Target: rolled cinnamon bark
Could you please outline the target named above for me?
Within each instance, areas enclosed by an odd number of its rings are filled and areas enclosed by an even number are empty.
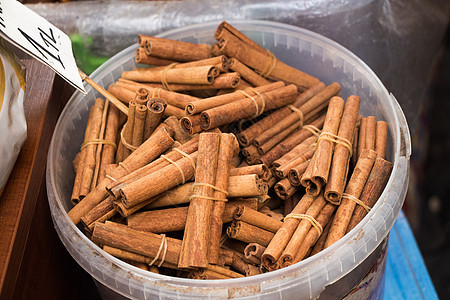
[[[335,96],[330,101],[323,128],[321,135],[325,136],[321,140],[320,136],[317,145],[317,149],[307,169],[301,179],[301,184],[306,188],[306,192],[312,195],[318,195],[326,184],[328,180],[334,146],[334,142],[328,140],[329,135],[336,135],[338,131],[339,126],[344,106],[344,101],[342,98]],[[324,132],[330,134],[328,135],[324,134]]]
[[[182,145],[188,141],[192,138],[192,135],[188,134],[183,128],[180,123],[179,119],[173,116],[169,117],[164,120],[164,123],[171,127],[174,131],[174,137],[175,141],[179,141]]]
[[[303,242],[300,246],[294,259],[291,264],[298,262],[305,258],[310,252],[312,247],[317,240],[319,236],[318,237],[318,232],[315,228],[311,228],[305,238]],[[319,225],[323,228],[327,225],[332,218],[333,214],[335,211],[337,206],[331,203],[327,202],[320,213],[316,219]],[[284,264],[287,265],[287,263]]]
[[[136,92],[140,88],[144,88],[148,90],[151,98],[161,98],[165,100],[168,104],[179,108],[184,109],[186,104],[198,100],[198,98],[185,94],[165,90],[159,87],[153,87],[147,84],[144,84],[120,78],[114,85],[120,87]],[[134,97],[129,101],[127,102],[133,101]],[[126,101],[127,100],[120,100],[126,102]]]
[[[189,115],[193,115],[201,112],[208,109],[215,107],[233,102],[239,100],[245,99],[246,96],[241,92],[237,91],[232,93],[227,94],[198,100],[186,104],[186,113]],[[254,88],[254,90],[260,93],[273,90],[284,86],[284,82],[276,82]],[[244,91],[253,97],[257,94],[251,89],[249,89]]]
[[[291,126],[297,124],[297,127],[302,127],[304,122],[308,115],[313,114],[317,111],[325,108],[328,103],[330,98],[339,93],[340,89],[340,85],[338,83],[334,83],[319,91],[308,100],[302,105],[296,105],[294,104],[288,107],[292,110],[285,118],[264,132],[259,136],[255,138],[253,142],[257,146],[264,144],[268,140],[274,136],[275,136]]]
[[[163,117],[166,118],[172,116],[174,116],[178,118],[179,119],[183,118],[185,115],[184,110],[174,106],[168,104],[163,114]]]
[[[164,113],[167,106],[167,104],[165,100],[158,98],[150,98],[146,104],[147,108],[147,112],[146,117],[143,137],[145,141],[150,136],[161,122]]]
[[[217,170],[218,152],[220,140],[220,135],[216,133],[201,133],[199,139],[197,166],[195,173],[195,181],[196,185],[193,189],[183,239],[183,243],[180,258],[178,264],[179,268],[200,267],[204,268],[208,266],[208,254],[209,222],[212,210],[213,204],[211,200],[214,195],[214,191],[211,187],[215,184]]]
[[[188,134],[192,135],[200,132],[203,131],[200,125],[201,119],[201,118],[200,114],[195,114],[197,115],[183,116],[180,120],[180,125],[182,126],[183,130],[187,132]]]
[[[317,240],[317,241],[309,254],[309,256],[313,256],[313,255],[318,253],[323,250],[324,245],[330,229],[331,227],[332,219],[331,219],[324,228],[322,233]],[[308,256],[307,254],[306,258]]]
[[[94,171],[96,163],[96,151],[98,143],[94,142],[99,138],[100,129],[102,124],[103,109],[106,101],[98,97],[95,101],[93,113],[92,121],[90,125],[90,132],[88,138],[88,140],[85,145],[86,149],[86,152],[82,166],[82,173],[79,197],[80,200],[86,196],[90,192],[91,188],[91,184],[94,176]]]
[[[282,226],[277,232],[272,239],[261,257],[261,264],[268,270],[274,270],[279,268],[277,262],[283,251],[291,238],[299,223],[299,219],[289,218],[284,221]],[[306,194],[305,194],[293,210],[292,213],[299,214],[304,214],[314,201],[316,197]]]
[[[161,263],[162,258],[164,263],[177,264],[181,246],[181,241],[173,238],[167,237],[147,232],[138,231],[121,224],[109,222],[103,223],[96,223],[93,232],[92,239],[93,241],[102,245],[116,248],[138,254],[148,257],[155,258],[155,263]],[[166,249],[160,252],[161,245],[167,245]]]
[[[296,84],[299,88],[306,89],[319,82],[318,79],[301,71],[287,65],[275,58],[275,56],[266,50],[262,51],[260,46],[234,28],[231,33],[230,29],[232,26],[223,22],[217,29],[215,36],[215,38],[219,40],[220,51],[224,54],[230,57],[233,57],[250,67],[260,72],[264,76],[289,82]]]
[[[338,135],[338,139],[334,150],[328,181],[326,185],[324,194],[326,199],[334,204],[339,205],[341,200],[342,195],[346,183],[350,157],[351,157],[353,148],[351,143],[355,128],[359,110],[360,102],[360,97],[352,95],[347,98],[339,127]],[[341,143],[341,141],[345,141],[345,143]]]
[[[239,73],[241,76],[243,78],[248,82],[254,86],[259,86],[267,84],[271,83],[270,82],[270,81],[264,78],[245,65],[235,58],[231,58],[228,65],[230,69],[234,71]]]
[[[352,175],[346,187],[344,196],[337,210],[326,241],[324,247],[327,248],[344,236],[354,210],[357,204],[353,198],[359,198],[376,159],[376,152],[368,149],[364,149],[359,158]]]
[[[138,169],[149,162],[153,160],[173,144],[174,141],[169,134],[163,127],[161,130],[155,131],[155,133],[135,151],[113,170],[102,182],[80,202],[68,212],[68,215],[74,224],[78,224],[82,216],[83,216],[109,194],[105,188],[107,186],[117,178],[119,178],[133,171]]]
[[[136,68],[130,71],[124,71],[121,76],[122,78],[139,82],[157,82],[165,84],[169,84],[173,83],[180,84],[211,84],[214,82],[214,78],[218,76],[219,70],[212,65],[207,66],[200,66],[180,68],[170,68],[169,66],[165,68]]]
[[[145,51],[144,47],[139,47],[136,49],[135,58],[135,62],[138,63],[151,65],[160,66],[164,66],[169,65],[175,62],[174,60],[169,60],[153,56],[147,55]]]
[[[266,153],[289,136],[294,132],[298,130],[299,128],[297,124],[294,124],[280,132],[263,143],[264,144],[258,145],[259,143],[255,138],[254,143],[255,145],[259,154],[262,155]]]
[[[254,174],[258,176],[260,178],[266,181],[268,180],[270,176],[270,172],[267,166],[263,164],[255,164],[257,165],[252,165],[248,166],[233,168],[230,169],[230,176],[245,175],[249,175]]]
[[[370,116],[366,117],[366,138],[364,150],[365,149],[375,150],[376,128],[376,118],[373,116]]]
[[[300,180],[307,168],[310,162],[309,160],[308,160],[292,166],[290,169],[287,177],[292,186],[300,186],[301,184]]]
[[[135,117],[135,119],[133,123],[133,133],[131,141],[131,145],[134,147],[137,147],[141,145],[144,140],[145,120],[146,122],[147,112],[147,107],[144,105],[136,104]]]
[[[121,187],[120,192],[124,206],[128,208],[137,205],[137,204],[153,197],[193,178],[196,158],[198,154],[194,153],[186,157],[182,158],[148,175],[144,176]]]
[[[243,221],[247,223],[268,231],[275,233],[282,226],[282,222],[268,216],[256,210],[243,206],[238,206],[234,212],[234,219],[238,221]]]
[[[269,166],[277,159],[281,157],[303,141],[307,138],[313,135],[312,131],[307,129],[308,127],[304,126],[302,129],[294,133],[259,158],[261,162]],[[323,115],[318,118],[309,124],[320,130],[321,129],[325,119],[325,115]]]
[[[239,175],[233,176],[229,178],[228,187],[229,197],[252,197],[257,196],[264,195],[268,193],[268,187],[267,183],[260,179],[257,175],[253,174],[249,174],[247,175]]]
[[[358,145],[357,150],[358,148],[357,160],[359,157],[363,149],[366,149],[366,134],[367,120],[366,118],[362,118],[360,124],[359,130]],[[356,163],[355,164],[356,166]]]
[[[104,178],[106,173],[105,171],[108,165],[114,163],[116,149],[118,148],[116,143],[118,135],[119,119],[119,110],[113,105],[109,105],[108,115],[105,130],[104,140],[107,142],[102,146],[101,160],[99,170],[98,182],[101,182]]]
[[[181,68],[197,67],[202,66],[213,66],[217,68],[220,72],[228,72],[228,68],[229,64],[228,59],[223,55],[219,55],[219,56],[198,60],[187,62],[174,64],[173,67],[174,69]],[[159,70],[163,70],[165,68],[163,67],[157,67],[153,69]],[[168,65],[170,64],[165,64]]]
[[[82,223],[85,228],[87,227],[109,212],[113,209],[113,203],[114,199],[112,196],[108,196],[107,198],[103,200],[91,210],[84,216],[80,219]]]
[[[131,182],[141,178],[152,173],[156,170],[171,164],[166,158],[160,157],[154,161],[122,177],[111,183],[107,186],[107,190],[111,193],[117,198],[120,196],[119,190],[122,185],[127,184]],[[198,137],[194,137],[194,138],[182,145],[177,149],[172,149],[169,153],[165,154],[166,157],[173,161],[177,161],[183,157],[187,157],[198,150]],[[154,134],[161,130],[165,130],[169,127],[161,126],[165,124],[161,124],[160,129],[156,129]],[[173,132],[170,133],[173,135]]]
[[[215,186],[218,189],[214,191],[213,198],[218,199],[226,199],[229,195],[228,189],[229,183],[230,169],[232,157],[238,155],[239,151],[239,145],[234,134],[220,133],[220,142],[218,152],[218,158],[216,171]],[[224,216],[223,216],[226,205],[225,201],[218,200],[214,200],[210,220],[209,246],[208,253],[208,260],[210,264],[217,264],[219,260],[220,239],[222,232],[222,225],[224,222]]]
[[[315,151],[315,144],[317,140],[317,136],[313,136],[308,138],[289,152],[279,159],[273,162],[274,174],[280,179],[287,177],[288,173],[293,167],[311,159]]]
[[[260,164],[259,159],[260,155],[257,148],[253,145],[246,146],[248,147],[243,148],[241,152],[245,157],[247,164],[251,165],[254,164]]]
[[[392,163],[389,162],[380,157],[377,157],[361,194],[360,199],[366,206],[372,208],[382,193],[389,178],[393,167]],[[363,206],[357,205],[354,210],[348,226],[345,232],[348,232],[356,226],[368,213]]]
[[[314,201],[308,209],[305,214],[305,215],[309,216],[308,219],[303,218],[300,222],[283,252],[279,259],[279,266],[284,267],[290,265],[296,254],[298,249],[311,228],[313,227],[313,221],[315,229],[321,232],[322,231],[321,227],[317,227],[315,219],[323,208],[327,202],[321,193]],[[291,216],[296,217],[296,214]]]
[[[250,259],[255,258],[259,260],[260,260],[262,255],[264,252],[266,248],[266,247],[256,243],[249,243],[246,247],[244,251],[244,256],[246,259]]]
[[[80,151],[77,155],[74,161],[75,171],[75,178],[72,192],[71,199],[72,204],[76,204],[81,200],[79,199],[81,184],[82,176],[86,154],[86,147],[81,147]],[[82,144],[88,143],[90,134],[91,134],[90,129],[94,115],[94,106],[91,106],[89,115],[86,127],[84,140]]]
[[[242,221],[233,221],[227,229],[227,235],[231,238],[236,239],[242,241],[246,243],[257,243],[267,247],[274,235],[274,233],[260,228]]]
[[[298,187],[296,186],[291,185],[290,180],[289,182],[288,178],[284,178],[275,184],[274,189],[278,197],[279,197],[284,200],[288,199],[290,197],[297,191],[298,191]]]
[[[254,266],[253,265],[245,261],[241,256],[234,254],[232,259],[232,263],[231,267],[235,270],[239,272],[241,274],[246,274],[246,268],[250,265]]]
[[[133,149],[132,142],[133,133],[135,117],[136,108],[136,104],[133,99],[129,104],[129,108],[127,121],[124,125],[120,133],[120,141],[119,143],[115,161],[117,163],[121,162],[128,157],[131,153]]]
[[[273,126],[282,120],[287,116],[292,113],[292,110],[286,107],[277,110],[270,114],[266,117],[255,123],[248,128],[242,131],[238,134],[238,138],[239,142],[242,146],[247,146],[251,144],[253,140],[264,132],[268,130]],[[316,94],[326,86],[321,82],[320,82],[299,95],[296,100],[293,104],[293,106],[298,107],[304,104],[308,100]]]
[[[265,111],[271,110],[292,103],[295,99],[298,90],[294,84],[274,90],[261,93],[256,96],[251,98],[247,98],[224,105],[203,111],[201,114],[201,127],[205,130],[218,127],[241,119],[260,116]]]
[[[375,146],[375,150],[380,158],[385,158],[386,154],[387,139],[388,131],[388,124],[384,121],[378,121],[376,124],[376,133]]]
[[[138,37],[139,45],[144,47],[147,54],[148,55],[184,62],[185,61],[191,61],[196,60],[205,59],[210,57],[210,45],[204,44],[197,44],[186,42],[178,41],[167,39],[143,35],[140,34]]]

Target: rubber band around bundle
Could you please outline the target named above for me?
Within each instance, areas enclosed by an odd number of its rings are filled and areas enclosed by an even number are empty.
[[[318,235],[316,239],[316,241],[321,234],[322,234],[323,230],[322,226],[320,225],[316,219],[311,216],[306,214],[302,214],[290,213],[283,219],[292,218],[298,219],[300,220],[304,219],[308,220],[317,231],[318,233]]]
[[[121,131],[120,134],[120,140],[123,145],[128,149],[133,152],[138,148],[128,143],[123,136],[123,131],[125,127],[126,126],[124,126]]]
[[[167,245],[167,239],[165,234],[161,234],[161,243],[157,253],[154,258],[149,264],[149,266],[151,266],[158,260],[162,250],[164,247],[163,255],[158,266],[159,267],[161,267],[164,262],[166,255],[168,246]]]
[[[265,99],[262,97],[260,97],[260,98],[262,102],[262,109],[260,110],[259,106],[255,98],[243,90],[239,90],[244,96],[252,100],[255,105],[256,109],[255,117],[254,115],[253,118],[255,118],[259,116],[263,113],[265,106]]]
[[[334,143],[343,145],[344,146],[348,149],[349,153],[349,156],[352,156],[352,145],[350,141],[337,135],[327,132],[322,132],[319,137],[317,141],[317,145],[319,145],[319,142],[322,140],[327,140]],[[333,138],[326,137],[325,135],[331,136]]]
[[[255,93],[255,95],[259,96],[262,102],[262,105],[259,113],[258,114],[259,117],[265,110],[266,102],[266,100],[262,93],[261,93],[254,88],[252,87],[250,87],[248,88],[247,89]]]
[[[127,171],[128,174],[132,172],[131,171],[123,162],[119,162],[118,165],[119,166],[120,166],[126,171]]]
[[[93,139],[91,140],[86,141],[81,145],[80,150],[80,151],[89,145],[97,144],[110,145],[114,147],[116,150],[117,146],[114,142],[113,144],[113,142],[102,139]]]
[[[303,126],[303,122],[304,116],[301,110],[296,107],[292,105],[288,105],[287,107],[297,114],[299,118],[300,126],[298,127],[302,128]]]
[[[345,193],[343,193],[342,198],[346,198],[351,200],[353,201],[364,208],[368,214],[371,209],[371,208],[359,199],[352,195]]]
[[[194,159],[188,154],[178,148],[174,148],[171,150],[173,150],[179,153],[183,156],[189,159],[193,167],[195,173],[196,170],[196,167]]]
[[[192,200],[194,198],[199,198],[208,200],[219,201],[226,202],[229,200],[226,198],[217,198],[211,197],[200,195],[191,195],[189,198],[189,200]]]
[[[261,76],[265,78],[269,77],[276,65],[277,61],[277,60],[274,54],[268,50],[267,51],[269,56],[269,60],[267,64],[264,68],[260,74]]]
[[[114,182],[118,181],[116,180],[118,179],[116,179],[111,176],[107,174],[106,173],[105,177],[113,181]]]
[[[309,131],[314,135],[318,137],[320,136],[321,132],[322,131],[315,126],[310,124],[306,125],[305,125],[301,128],[304,129],[305,129]]]
[[[162,158],[166,159],[169,163],[173,164],[180,172],[182,176],[182,183],[184,184],[186,182],[185,175],[182,169],[177,163],[166,156],[165,155],[161,155],[161,159]]]
[[[160,93],[161,95],[161,88],[155,88],[154,90],[153,88],[152,94],[152,98],[155,98],[155,95],[157,98],[161,98]],[[157,92],[157,96],[156,94]]]
[[[211,188],[224,194],[226,195],[224,196],[228,196],[229,193],[226,191],[213,185],[206,183],[193,183],[191,188],[191,192],[195,186],[206,186]]]
[[[172,91],[172,89],[170,88],[168,83],[166,79],[166,75],[169,70],[174,68],[178,63],[172,63],[164,68],[161,74],[161,82],[163,86],[163,88],[169,91]]]

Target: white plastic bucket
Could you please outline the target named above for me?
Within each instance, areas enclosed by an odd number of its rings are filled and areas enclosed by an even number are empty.
[[[370,114],[389,123],[387,159],[394,163],[392,174],[382,195],[372,210],[349,234],[322,252],[289,267],[259,275],[245,278],[221,280],[197,280],[172,277],[143,271],[107,254],[88,239],[68,218],[67,211],[71,208],[70,197],[74,176],[72,161],[82,142],[90,106],[99,94],[87,86],[88,96],[75,92],[63,111],[56,126],[48,155],[47,176],[47,191],[54,224],[60,238],[71,255],[97,282],[101,294],[110,297],[122,296],[143,299],[167,299],[208,298],[213,299],[245,297],[245,299],[292,299],[341,298],[345,296],[368,276],[376,261],[385,258],[385,240],[399,213],[405,197],[409,176],[410,136],[405,117],[398,103],[368,66],[356,56],[338,44],[318,34],[293,26],[264,21],[234,21],[230,23],[261,45],[268,49],[284,62],[319,78],[326,84],[336,81],[342,85],[341,95],[344,99],[351,94],[359,95],[362,99],[360,113],[366,116]],[[134,55],[137,44],[122,51],[109,60],[92,74],[91,78],[105,87],[119,78],[123,70],[135,68]],[[198,43],[213,43],[215,30],[219,23],[213,22],[174,30],[158,35],[162,37]],[[384,281],[378,280],[369,297],[378,295]],[[384,263],[378,273],[382,276],[384,269]]]

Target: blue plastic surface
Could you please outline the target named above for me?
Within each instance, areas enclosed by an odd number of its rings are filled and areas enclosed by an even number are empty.
[[[408,222],[402,210],[401,211],[390,233],[388,248],[388,254],[385,273],[385,282],[384,299],[438,299],[438,297],[429,275],[423,259],[412,232]]]

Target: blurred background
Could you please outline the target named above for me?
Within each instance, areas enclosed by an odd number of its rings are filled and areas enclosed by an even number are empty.
[[[323,35],[339,43],[360,57],[377,75],[389,91],[393,93],[401,105],[409,124],[413,145],[411,160],[411,175],[408,193],[403,209],[412,228],[433,282],[440,298],[450,300],[450,286],[447,281],[450,276],[450,243],[449,239],[450,225],[450,204],[447,200],[450,196],[450,124],[449,120],[450,108],[449,94],[450,80],[450,39],[449,32],[450,0],[332,0],[286,1],[223,0],[219,2],[210,0],[160,1],[85,1],[60,2],[27,0],[22,2],[69,35],[73,43],[73,48],[79,67],[89,74],[115,53],[136,42],[138,33],[154,35],[167,30],[191,24],[212,21],[247,19],[271,20],[305,28]]]

